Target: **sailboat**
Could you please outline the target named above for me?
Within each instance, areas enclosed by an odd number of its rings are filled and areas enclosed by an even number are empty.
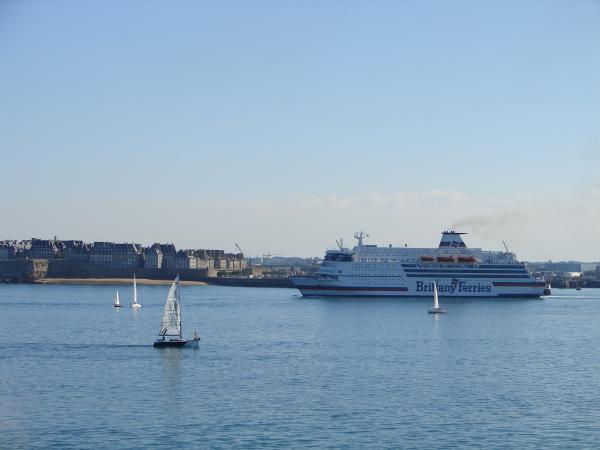
[[[122,305],[119,298],[119,293],[117,289],[116,294],[114,301],[114,307],[117,308],[123,307],[122,306]]]
[[[430,314],[447,314],[447,311],[439,307],[437,284],[434,280],[434,300],[433,309],[428,310],[429,315]]]
[[[131,307],[134,308],[140,308],[141,306],[142,305],[138,303],[137,298],[137,291],[136,278],[134,273],[133,286],[133,293]]]
[[[171,286],[164,307],[163,314],[158,336],[153,345],[160,348],[167,347],[191,347],[198,348],[200,339],[195,331],[191,340],[185,340],[182,336],[181,313],[181,304],[180,295],[179,276],[177,276]]]

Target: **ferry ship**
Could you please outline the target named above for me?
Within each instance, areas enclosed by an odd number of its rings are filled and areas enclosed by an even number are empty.
[[[368,235],[361,232],[354,235],[358,242],[353,249],[344,248],[342,241],[338,242],[338,249],[326,251],[325,258],[314,277],[293,277],[292,281],[303,296],[363,296],[432,297],[435,280],[440,297],[482,297],[537,298],[542,296],[545,285],[543,280],[535,279],[524,262],[519,262],[514,253],[507,251],[486,251],[479,248],[468,248],[461,236],[467,233],[445,231],[437,248],[382,247],[362,243]]]

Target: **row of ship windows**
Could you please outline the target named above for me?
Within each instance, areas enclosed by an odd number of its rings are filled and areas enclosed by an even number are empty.
[[[369,263],[378,262],[397,262],[397,259],[393,258],[357,258],[353,260],[356,262],[365,262]]]
[[[521,268],[511,269],[499,269],[471,268],[467,269],[455,268],[434,268],[432,269],[403,269],[407,273],[451,273],[474,274],[519,274],[524,274],[528,273],[525,269]]]
[[[353,278],[357,278],[361,276],[371,278],[379,278],[377,277],[386,278],[396,278],[403,277],[403,275],[399,273],[395,272],[382,273],[378,273],[375,275],[367,273],[349,274],[345,274],[344,275],[342,271],[338,271],[336,275],[332,274],[328,274],[322,273],[317,275],[318,277],[323,278],[333,278],[337,279],[338,277]]]
[[[394,286],[398,284],[397,278],[402,278],[400,277],[394,277],[393,279],[389,277],[379,279],[372,277],[360,277],[352,277],[352,281],[360,281],[367,282],[372,285],[383,285]],[[318,278],[326,280],[332,280],[337,281],[339,276],[329,275],[322,275]]]
[[[456,271],[468,273],[485,272],[494,271],[511,273],[524,272],[526,269],[522,266],[511,268],[505,268],[508,266],[502,266],[504,269],[495,269],[492,267],[481,267],[473,265],[430,265],[426,267],[411,265],[409,269],[409,265],[402,265],[403,269],[407,272],[434,272],[439,270],[448,271]],[[385,270],[386,266],[363,263],[357,263],[352,265],[352,270]],[[394,262],[393,260],[387,261],[377,261],[377,262],[390,264]],[[397,270],[398,266],[394,264],[390,269]]]
[[[424,267],[411,262],[407,259],[385,258],[356,258],[352,260],[348,259],[341,260],[341,259],[334,260],[330,259],[322,263],[323,266],[327,266],[334,262],[355,262],[354,266],[359,265],[364,265],[363,266],[375,263],[395,263],[402,262],[404,267]],[[433,264],[429,263],[426,267],[456,267],[459,266],[455,264],[449,265],[445,265]],[[504,264],[499,266],[488,266],[489,268],[494,267],[505,267],[508,265]],[[478,267],[471,265],[466,265],[458,265],[461,267]],[[522,265],[519,263],[515,263],[512,265]]]
[[[510,279],[514,278],[519,279],[527,279],[531,276],[527,275],[515,274],[466,274],[444,273],[423,273],[421,274],[407,274],[407,277],[418,278],[459,278],[463,277],[468,278],[481,278],[494,279],[501,278]]]
[[[413,260],[406,259],[386,258],[355,258],[352,262],[359,263],[395,263],[399,262],[403,263],[403,267],[436,267],[440,266],[442,267],[447,266],[454,267],[459,266],[470,267],[475,266],[472,264],[459,264],[453,263],[450,265],[446,264],[442,265],[429,262],[425,265],[418,265],[412,262]],[[500,267],[508,265],[504,264]],[[520,264],[519,262],[514,264]]]
[[[360,263],[352,265],[353,270],[355,270],[358,268],[380,269],[381,269],[381,266],[376,266],[372,264]],[[392,261],[388,262],[386,261],[382,261],[380,262],[385,263],[387,262],[388,264],[394,262]],[[396,264],[395,268],[399,267]]]
[[[529,274],[467,274],[469,275],[452,273],[424,273],[422,274],[406,274],[407,277],[412,278],[456,278],[465,277],[469,278],[502,279],[529,279]],[[385,278],[403,278],[403,275],[396,272],[379,273],[376,275],[372,275],[362,272],[357,274],[347,275],[343,275],[342,271],[338,271],[339,276],[355,279],[363,279],[360,277],[367,277],[364,279],[375,279],[380,277]],[[328,279],[338,279],[338,275],[331,275],[321,274],[319,278]]]
[[[404,276],[397,272],[391,272],[383,273],[379,272],[375,275],[363,272],[359,273],[352,274],[348,274],[344,275],[342,271],[338,271],[338,275],[320,274],[319,277],[324,278],[330,278],[335,277],[336,280],[338,276],[349,278],[356,278],[362,276],[372,278],[382,277],[387,278],[401,278]]]

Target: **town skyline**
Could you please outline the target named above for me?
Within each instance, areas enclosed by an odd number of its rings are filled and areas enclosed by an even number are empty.
[[[0,260],[25,259],[64,260],[79,265],[91,264],[90,270],[105,268],[123,270],[127,269],[134,270],[138,268],[151,269],[172,269],[216,271],[221,270],[241,270],[247,266],[242,253],[229,253],[219,249],[177,249],[173,243],[154,243],[145,247],[139,243],[127,242],[123,243],[107,241],[85,242],[80,240],[41,239],[33,238],[29,240],[18,241],[10,240],[0,240]]]
[[[242,249],[238,247],[233,251],[228,251],[224,249],[218,249],[211,247],[187,246],[181,247],[172,242],[155,242],[146,245],[140,242],[130,241],[87,241],[79,239],[60,239],[55,236],[49,239],[43,238],[13,239],[0,239],[0,258],[12,257],[21,258],[25,257],[38,258],[71,258],[71,256],[66,256],[65,249],[73,250],[73,248],[84,249],[89,254],[95,246],[105,247],[110,246],[120,247],[133,246],[136,253],[143,257],[144,267],[160,267],[162,258],[154,254],[152,264],[145,266],[146,254],[150,251],[157,253],[165,250],[173,255],[168,257],[174,261],[175,256],[189,256],[219,260],[238,260],[242,259],[252,260],[276,257],[295,259],[301,258],[309,260],[314,259],[321,259],[323,255],[299,256],[301,255],[274,253],[267,252],[252,254],[243,253]],[[36,242],[45,244],[54,242],[56,244],[55,255],[49,254],[42,254],[30,255],[29,251],[32,243]],[[570,258],[563,259],[531,260],[522,259],[525,261],[534,263],[557,262],[574,262],[593,263],[600,262],[600,259],[587,261]],[[13,250],[12,254],[6,250],[10,247],[18,249],[20,254]],[[342,243],[347,247],[346,242],[342,240],[336,240],[336,246]],[[180,262],[178,268],[187,268]],[[365,239],[369,239],[369,235],[365,233]],[[349,248],[354,247],[350,244]]]

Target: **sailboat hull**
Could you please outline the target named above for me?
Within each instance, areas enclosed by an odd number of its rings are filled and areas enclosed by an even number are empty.
[[[171,340],[158,340],[154,342],[153,346],[157,348],[179,347],[182,347],[186,345],[187,341],[178,339],[175,339]]]
[[[191,348],[199,348],[199,343],[200,339],[192,339],[187,341],[185,346]]]

